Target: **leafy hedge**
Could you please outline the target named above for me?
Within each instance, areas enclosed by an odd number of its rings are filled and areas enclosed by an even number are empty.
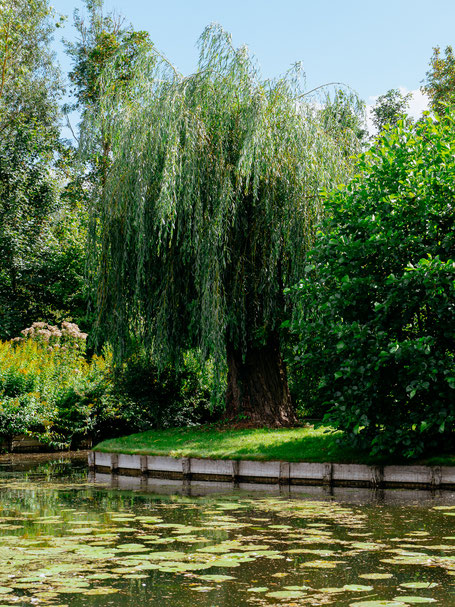
[[[400,122],[397,128],[386,130],[368,152],[360,158],[357,174],[350,184],[327,197],[329,218],[309,258],[304,278],[292,291],[298,310],[292,329],[299,338],[293,357],[303,382],[307,380],[310,409],[325,413],[324,422],[346,432],[345,439],[373,454],[394,453],[412,457],[430,449],[453,445],[455,420],[455,117],[449,114],[438,122],[428,117],[415,125]]]

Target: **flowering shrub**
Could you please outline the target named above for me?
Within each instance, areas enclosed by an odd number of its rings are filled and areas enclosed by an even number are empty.
[[[59,327],[37,321],[21,332],[22,336],[6,342],[0,342],[0,438],[9,441],[13,436],[24,433],[34,437],[54,448],[68,448],[75,445],[84,437],[100,439],[158,427],[193,425],[207,421],[213,416],[209,403],[210,388],[207,379],[190,356],[186,362],[185,369],[181,371],[169,368],[159,374],[157,369],[147,357],[134,357],[120,369],[112,369],[110,351],[106,349],[103,356],[93,356],[89,361],[84,353],[87,334],[81,332],[77,325],[65,322]]]
[[[21,331],[22,337],[17,337],[12,340],[13,344],[26,340],[32,340],[43,344],[47,344],[49,348],[53,348],[72,349],[85,351],[85,344],[88,334],[81,332],[77,324],[63,321],[60,329],[56,326],[41,322],[35,322],[28,328]]]
[[[63,322],[61,328],[43,323],[36,323],[22,331],[22,336],[6,342],[0,342],[0,436],[8,440],[16,434],[27,433],[54,447],[68,447],[76,440],[92,432],[99,421],[100,411],[104,410],[92,396],[106,390],[106,373],[110,357],[94,356],[89,362],[84,355],[87,334],[81,332],[76,324]],[[66,405],[69,399],[72,404],[72,412],[69,416]]]

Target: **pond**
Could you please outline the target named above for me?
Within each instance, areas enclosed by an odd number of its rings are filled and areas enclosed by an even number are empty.
[[[446,607],[455,606],[455,494],[449,491],[439,495],[394,491],[392,500],[363,491],[368,498],[363,504],[359,498],[362,490],[351,489],[334,496],[304,488],[296,495],[260,492],[230,491],[192,497],[168,488],[161,492],[127,491],[93,482],[82,460],[54,459],[16,465],[0,463],[0,607],[15,605],[44,605],[77,607],[158,605],[162,606],[239,607],[320,605],[343,607],[400,607],[434,603]]]

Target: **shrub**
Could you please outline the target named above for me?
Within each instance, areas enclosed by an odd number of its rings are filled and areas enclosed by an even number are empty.
[[[146,355],[136,355],[119,369],[112,366],[110,350],[105,349],[104,356],[92,356],[89,361],[85,354],[86,335],[75,324],[65,322],[59,327],[39,322],[22,331],[22,337],[0,343],[0,437],[8,441],[15,435],[24,433],[35,437],[53,448],[67,448],[77,445],[83,437],[99,439],[155,428],[195,425],[214,419],[209,397],[212,390],[210,369],[202,368],[191,353],[187,354],[183,368],[179,370],[169,367],[160,373],[151,360]]]
[[[198,425],[215,420],[217,413],[211,405],[210,396],[212,392],[210,371],[200,366],[191,352],[186,355],[183,368],[179,369],[169,366],[160,371],[145,353],[137,354],[129,359],[121,368],[113,372],[110,395],[111,401],[115,402],[118,409],[118,416],[121,423],[111,430],[111,434],[125,434],[125,426],[131,432],[137,432],[155,428],[163,428]]]
[[[60,328],[42,323],[36,323],[22,332],[23,337],[0,343],[0,436],[8,440],[16,434],[27,433],[54,447],[68,447],[76,440],[90,433],[97,424],[100,413],[91,398],[101,385],[104,393],[107,362],[104,357],[95,356],[88,362],[84,356],[86,335],[80,332],[76,324],[63,322]],[[72,402],[72,414],[68,415],[68,402]]]
[[[455,118],[449,114],[438,123],[427,117],[414,126],[400,123],[397,128],[385,130],[370,150],[360,158],[357,175],[348,186],[327,196],[329,218],[309,257],[304,279],[291,291],[298,305],[293,327],[299,341],[295,349],[294,364],[309,382],[310,406],[326,412],[324,422],[344,431],[346,440],[375,454],[393,453],[413,457],[428,449],[440,448],[444,437],[452,440],[455,426],[455,197]]]

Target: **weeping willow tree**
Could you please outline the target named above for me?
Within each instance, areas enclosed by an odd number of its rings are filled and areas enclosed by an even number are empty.
[[[109,85],[109,74],[105,75],[100,111],[93,119],[92,129],[108,127],[112,143],[112,162],[101,199],[92,211],[96,226],[92,250],[96,253],[99,321],[121,359],[132,342],[146,344],[160,361],[176,360],[188,348],[197,348],[203,358],[214,360],[221,377],[227,377],[226,398],[227,414],[256,424],[289,425],[295,421],[280,349],[279,329],[284,313],[283,289],[299,280],[322,210],[320,190],[331,188],[346,177],[346,155],[324,125],[319,105],[307,101],[300,87],[301,76],[297,67],[278,80],[263,80],[246,48],[234,49],[229,36],[218,26],[209,26],[201,37],[198,72],[184,78],[155,48],[148,49],[136,63],[136,74],[120,98]]]

